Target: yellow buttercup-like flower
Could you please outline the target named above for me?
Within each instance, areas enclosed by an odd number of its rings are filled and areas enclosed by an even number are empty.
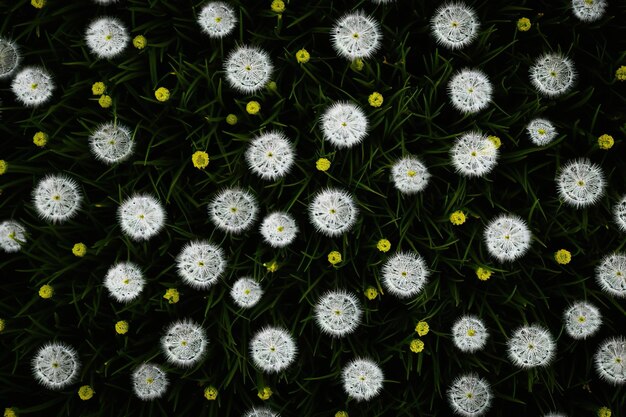
[[[345,411],[339,411],[335,413],[335,417],[349,417],[348,413]]]
[[[46,0],[31,0],[31,5],[36,8],[40,9],[43,8],[46,4]]]
[[[236,125],[238,121],[238,119],[236,115],[234,114],[228,114],[226,118],[227,125],[228,124],[232,126],[232,125]]]
[[[296,59],[298,63],[306,63],[310,60],[310,56],[309,52],[305,49],[304,48],[296,52]]]
[[[496,149],[499,149],[501,145],[501,139],[497,136],[491,135],[486,138],[491,141]]]
[[[255,101],[251,101],[247,103],[246,108],[247,113],[253,115],[257,114],[260,111],[261,107],[259,102]]]
[[[340,252],[336,251],[331,251],[328,255],[328,261],[333,265],[335,265],[341,262],[342,261],[342,257]]]
[[[525,32],[531,29],[531,23],[529,19],[524,17],[522,18],[520,18],[517,22],[517,29],[520,31]]]
[[[210,387],[206,387],[204,391],[204,396],[207,400],[211,401],[216,400],[218,394],[218,390],[214,387],[212,386],[208,386]]]
[[[424,347],[424,343],[422,340],[418,339],[413,339],[410,343],[410,350],[415,353],[419,353],[423,351]]]
[[[39,296],[44,299],[48,299],[52,297],[54,292],[53,287],[49,285],[45,285],[41,286],[39,290]]]
[[[614,140],[612,136],[607,134],[602,134],[598,139],[598,144],[600,149],[607,150],[611,148],[614,144]]]
[[[106,88],[105,84],[102,82],[95,82],[92,86],[92,94],[95,95],[101,95],[105,92]]]
[[[381,94],[377,92],[373,92],[368,98],[368,102],[371,106],[376,108],[380,107],[383,103],[384,100],[382,94]]]
[[[364,291],[365,296],[370,300],[374,300],[378,295],[378,293],[377,289],[371,286]]]
[[[284,12],[285,8],[285,4],[284,1],[280,0],[273,0],[271,4],[271,10],[276,13],[280,13]]]
[[[40,132],[35,133],[33,137],[33,142],[36,146],[41,147],[45,146],[47,143],[48,139],[48,135],[45,133],[40,131]]]
[[[554,255],[556,262],[563,265],[568,264],[571,260],[571,253],[568,251],[564,249],[559,249]]]
[[[417,323],[415,330],[417,332],[419,336],[423,336],[427,334],[429,331],[429,326],[426,321],[421,321]]]
[[[83,385],[85,386],[81,386],[78,390],[78,394],[81,400],[88,400],[92,398],[94,394],[94,391],[91,386],[87,385]]]
[[[626,66],[620,66],[616,71],[616,72],[615,76],[617,80],[622,81],[626,81]]]
[[[4,160],[0,160],[0,175],[2,175],[7,172],[8,167],[8,163]]]
[[[598,411],[597,415],[599,416],[597,417],[611,417],[612,413],[610,409],[606,407],[601,407]]]
[[[147,45],[147,39],[142,35],[137,35],[133,40],[133,46],[138,49],[144,49]]]
[[[158,101],[163,102],[169,100],[170,96],[170,92],[167,88],[163,87],[159,87],[155,92],[155,97]]]
[[[454,225],[460,225],[466,222],[466,218],[465,214],[461,211],[454,211],[450,216],[450,222]]]
[[[85,244],[83,243],[77,243],[73,246],[72,251],[72,252],[75,256],[79,257],[83,257],[86,253],[87,252],[87,248]]]
[[[391,246],[391,244],[389,240],[383,238],[378,241],[376,246],[379,251],[383,252],[387,252],[390,250]]]
[[[129,325],[127,321],[118,321],[115,325],[115,329],[117,333],[122,335],[127,333],[129,329]]]
[[[17,414],[13,408],[5,408],[4,412],[3,417],[17,417]]]
[[[179,292],[174,288],[171,288],[167,289],[163,298],[169,300],[167,301],[171,304],[177,303],[179,300]]]
[[[331,162],[328,159],[324,158],[319,158],[316,162],[316,169],[323,172],[327,171],[330,167],[331,166]]]
[[[259,398],[265,401],[269,399],[273,393],[272,391],[269,387],[265,387],[261,390],[259,390],[258,395]]]
[[[476,273],[477,277],[481,280],[484,281],[488,280],[492,274],[492,272],[488,270],[481,267],[479,267],[478,269],[477,267]]]
[[[192,162],[194,166],[195,167],[199,169],[203,169],[207,167],[209,163],[209,154],[203,151],[196,151],[192,156]]]
[[[99,105],[103,108],[107,108],[111,107],[112,103],[112,99],[110,96],[106,95],[102,95],[99,99],[98,101]]]

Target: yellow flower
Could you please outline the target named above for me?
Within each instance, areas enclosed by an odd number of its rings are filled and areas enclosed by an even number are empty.
[[[524,17],[522,18],[520,18],[517,22],[517,29],[520,31],[524,32],[528,31],[531,27],[531,23],[529,19]]]
[[[465,214],[461,211],[454,211],[450,216],[450,222],[454,225],[460,225],[466,222],[466,218]]]
[[[94,390],[88,385],[83,385],[85,386],[81,386],[78,390],[78,394],[81,400],[88,400],[92,398],[94,394]]]
[[[304,48],[296,52],[296,59],[298,63],[306,63],[310,60],[310,56],[309,52],[305,49]]]
[[[106,95],[102,95],[99,99],[98,101],[99,105],[103,108],[109,108],[112,104],[112,99],[110,96]]]
[[[33,137],[33,142],[36,146],[41,147],[45,146],[48,140],[48,136],[46,133],[39,131]]]
[[[5,321],[4,319],[0,319],[0,333],[4,331],[5,327]]]
[[[426,323],[428,322],[420,321],[416,326],[415,330],[418,334],[420,336],[425,336],[429,331],[429,325]]]
[[[341,262],[342,261],[342,257],[340,253],[337,251],[331,251],[328,255],[328,261],[333,265],[335,265]]]
[[[316,162],[316,169],[323,172],[327,171],[330,167],[331,166],[331,162],[328,159],[324,158],[319,158]]]
[[[285,5],[283,1],[281,0],[273,0],[271,4],[271,10],[276,13],[280,13],[284,12],[285,8]]]
[[[377,289],[371,286],[364,291],[365,296],[370,300],[374,300],[378,295],[378,293]]]
[[[277,262],[276,261],[272,261],[272,262],[266,264],[266,263],[263,264],[264,268],[265,266],[267,270],[269,272],[276,272],[279,268],[279,266]]]
[[[147,45],[147,39],[142,35],[137,35],[133,40],[133,46],[138,49],[144,49]]]
[[[352,70],[357,71],[357,72],[362,70],[364,66],[364,63],[362,59],[358,58],[352,61],[350,66]]]
[[[159,87],[155,92],[155,97],[158,101],[163,102],[169,100],[170,96],[170,92],[167,88],[163,87]]]
[[[204,392],[204,396],[206,399],[211,401],[216,400],[218,394],[218,390],[214,387],[213,386],[209,386],[205,388]]]
[[[380,93],[376,92],[374,92],[368,96],[368,102],[371,106],[376,108],[380,107],[383,103],[383,97]]]
[[[82,243],[77,243],[73,246],[72,251],[73,254],[78,257],[82,257],[86,254],[87,250],[87,248],[85,244],[81,242]]]
[[[607,150],[611,148],[614,144],[614,140],[613,137],[607,134],[602,134],[598,139],[598,144],[600,148],[600,149]]]
[[[115,325],[115,329],[117,333],[122,335],[127,333],[129,329],[129,325],[127,321],[118,321]]]
[[[17,417],[17,413],[12,409],[14,408],[5,408],[3,416],[6,417]]]
[[[40,9],[43,8],[46,4],[46,0],[31,0],[31,5],[36,8]]]
[[[622,81],[626,81],[626,66],[621,66],[616,70],[616,74],[615,75],[617,80]]]
[[[170,304],[177,303],[179,300],[179,292],[174,288],[171,288],[167,289],[164,296],[162,297],[168,300]]]
[[[349,417],[348,413],[345,411],[339,411],[335,413],[335,417]]]
[[[192,160],[194,167],[198,168],[199,169],[203,169],[207,167],[209,163],[209,154],[203,151],[196,151],[192,156]]]
[[[606,407],[601,407],[598,411],[597,415],[599,416],[597,417],[611,417],[612,413],[610,409]]]
[[[492,274],[492,272],[488,270],[481,267],[480,267],[476,269],[476,274],[479,279],[483,281],[485,281],[489,279]]]
[[[2,175],[7,172],[8,164],[5,160],[0,160],[0,175]]]
[[[501,145],[501,141],[499,137],[491,135],[486,138],[491,141],[496,149],[499,149]]]
[[[261,108],[260,103],[259,103],[256,101],[251,101],[247,103],[246,108],[247,113],[253,115],[257,114],[260,110]]]
[[[268,387],[264,387],[263,389],[258,392],[258,397],[263,400],[268,400],[271,396],[273,394],[272,390]]]
[[[234,114],[228,114],[226,118],[226,122],[230,125],[236,125],[236,124],[238,120],[237,116]]]
[[[571,260],[571,253],[568,251],[564,249],[559,249],[554,255],[556,262],[562,265],[568,264]]]
[[[47,284],[40,287],[39,292],[39,296],[44,299],[48,299],[52,297],[54,292],[53,287]]]
[[[101,95],[105,92],[106,88],[105,84],[102,82],[95,82],[92,86],[92,94],[95,95]]]
[[[389,240],[385,239],[381,239],[377,242],[377,244],[376,246],[378,250],[382,252],[386,252],[390,250],[391,246],[391,244]]]
[[[410,350],[415,353],[419,353],[423,351],[424,347],[424,343],[422,340],[418,339],[413,339],[410,343]]]

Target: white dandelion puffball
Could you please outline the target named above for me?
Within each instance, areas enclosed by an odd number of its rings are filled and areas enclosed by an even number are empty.
[[[134,145],[131,135],[130,129],[123,125],[112,122],[108,122],[99,126],[97,130],[89,137],[89,142],[91,150],[98,160],[108,164],[112,164],[124,161],[131,155]]]
[[[321,126],[324,140],[326,140],[334,146],[338,148],[349,148],[361,143],[367,134],[368,128],[368,120],[363,110],[357,105],[347,102],[336,102],[326,109],[321,117]]]
[[[266,407],[254,407],[246,412],[243,416],[244,417],[279,417],[279,414]]]
[[[287,246],[294,241],[298,232],[298,228],[294,218],[288,213],[279,211],[268,214],[261,223],[260,232],[263,237],[264,241],[273,247],[280,248]]]
[[[572,0],[572,11],[576,17],[580,20],[584,22],[592,22],[601,19],[604,13],[607,6],[607,0]]]
[[[358,401],[368,400],[379,394],[383,386],[384,375],[382,369],[373,360],[361,358],[356,358],[344,366],[342,373],[342,380],[344,389],[347,394]]]
[[[138,398],[142,400],[152,400],[160,397],[164,395],[169,385],[169,381],[167,375],[160,367],[161,366],[151,363],[144,363],[135,369],[132,375],[132,380],[133,390]]]
[[[607,339],[599,346],[594,356],[594,360],[596,369],[601,378],[615,385],[626,383],[626,337],[619,336]]]
[[[534,144],[538,146],[542,146],[547,144],[551,142],[556,138],[558,134],[554,126],[549,120],[540,118],[536,118],[529,123],[526,128],[528,134],[531,140]]]
[[[255,306],[259,301],[263,295],[263,291],[259,283],[249,277],[241,277],[233,285],[230,294],[236,305],[242,308],[250,308]]]
[[[13,220],[4,220],[0,225],[0,247],[7,253],[17,252],[21,249],[22,245],[26,243],[26,228],[20,223]]]
[[[189,367],[199,362],[205,353],[208,342],[204,329],[198,324],[192,320],[188,319],[184,319],[173,322],[169,325],[161,339],[161,347],[168,361],[173,364],[182,367]]]
[[[137,264],[130,262],[119,262],[112,266],[108,271],[104,281],[104,285],[107,289],[112,297],[118,302],[127,303],[135,299],[140,295],[145,285],[145,280],[140,268]]]
[[[331,29],[331,38],[332,44],[339,56],[352,60],[371,57],[378,50],[382,36],[380,31],[378,22],[366,14],[362,11],[357,11],[346,14],[337,20]]]
[[[604,195],[605,185],[604,175],[599,165],[593,163],[588,159],[582,158],[580,159],[572,160],[563,165],[556,179],[558,192],[564,202],[576,208],[583,208],[595,204]]]
[[[528,368],[548,365],[554,357],[556,352],[556,345],[550,332],[546,329],[539,325],[526,325],[517,329],[507,343],[508,347],[508,355],[513,364],[522,368]]]
[[[256,219],[258,211],[258,205],[256,199],[252,193],[238,188],[229,188],[218,193],[209,204],[208,211],[211,219],[215,226],[222,231],[237,234],[249,229],[253,224]]]
[[[322,331],[333,336],[343,336],[354,332],[361,322],[362,311],[358,299],[354,294],[340,290],[326,292],[320,299],[315,306],[315,318],[318,325]]]
[[[546,53],[536,60],[530,69],[530,78],[532,83],[539,92],[548,97],[555,97],[563,94],[569,91],[572,87],[576,78],[576,74],[573,63],[570,59],[555,53]]]
[[[235,27],[237,20],[234,9],[229,5],[223,2],[215,1],[206,4],[199,13],[197,21],[201,27],[203,32],[212,38],[221,38],[231,33]]]
[[[130,36],[125,26],[119,19],[110,17],[104,17],[93,20],[87,28],[85,38],[87,45],[92,53],[99,58],[112,58],[122,53],[130,40]]]
[[[602,261],[596,270],[596,278],[602,290],[618,298],[626,298],[626,254],[612,254],[604,257]]]
[[[469,177],[480,177],[492,171],[497,164],[498,154],[498,150],[492,141],[485,135],[475,131],[465,133],[459,137],[451,148],[450,153],[453,166],[458,174]]]
[[[577,301],[566,309],[563,316],[566,333],[572,338],[582,340],[595,334],[599,329],[602,323],[602,317],[598,308],[588,302],[582,301]]]
[[[331,188],[317,192],[309,207],[309,212],[311,223],[316,227],[317,231],[329,237],[333,237],[341,235],[350,230],[357,220],[358,211],[353,198],[348,192],[339,189]]]
[[[477,70],[464,69],[453,76],[448,85],[448,92],[452,105],[458,110],[465,113],[476,113],[486,108],[492,100],[492,86],[490,80],[484,72]]]
[[[491,387],[487,381],[475,374],[471,373],[455,378],[448,390],[447,395],[450,405],[454,413],[466,417],[477,417],[485,414],[490,407],[492,399]]]
[[[232,88],[246,94],[251,94],[264,88],[270,78],[273,68],[270,58],[267,52],[256,47],[246,46],[240,46],[230,53],[225,62],[226,78]]]
[[[546,414],[542,417],[568,417],[565,414],[556,412],[551,412]]]
[[[112,4],[117,2],[119,0],[93,0],[94,2],[99,4],[106,5]]]
[[[449,49],[459,49],[471,44],[477,35],[480,23],[474,10],[470,7],[463,3],[457,2],[450,2],[440,6],[436,11],[431,20],[431,29],[437,43]]]
[[[197,289],[207,289],[216,282],[224,272],[227,264],[224,251],[219,247],[206,241],[193,241],[186,244],[176,259],[178,272],[184,282],[190,286]]]
[[[251,171],[255,174],[266,180],[273,180],[284,177],[290,171],[295,159],[295,153],[293,145],[287,137],[281,133],[273,131],[261,134],[252,140],[245,154],[248,165]]]
[[[166,213],[159,201],[155,198],[147,194],[141,194],[128,198],[122,203],[118,209],[118,218],[121,227],[124,233],[136,241],[147,240],[159,233],[164,226],[166,218]]]
[[[268,373],[278,372],[284,370],[294,361],[297,354],[297,348],[294,339],[287,330],[279,327],[267,326],[256,333],[250,343],[250,353],[255,366]]]
[[[615,205],[613,210],[614,212],[614,217],[617,224],[622,231],[626,233],[626,195],[624,195],[619,202]]]
[[[4,38],[0,38],[0,79],[9,78],[17,68],[19,64],[21,59],[17,45],[13,42],[9,40]]]
[[[32,371],[36,380],[42,385],[49,389],[60,389],[73,383],[78,375],[80,364],[76,350],[72,347],[62,342],[51,342],[42,346],[37,352],[32,360]]]
[[[49,175],[39,181],[33,191],[33,200],[35,208],[39,216],[45,220],[55,223],[65,221],[73,217],[78,213],[82,200],[82,195],[79,189],[78,183],[72,179],[62,174]]]
[[[417,157],[410,155],[397,160],[393,165],[391,169],[391,177],[396,189],[405,194],[414,194],[423,190],[427,185],[431,176],[426,167]]]
[[[48,101],[52,96],[55,86],[52,77],[48,71],[40,67],[29,66],[25,67],[16,74],[11,85],[12,90],[15,95],[17,100],[27,107],[36,107]]]
[[[383,278],[382,283],[389,292],[400,298],[407,298],[419,294],[426,284],[430,272],[427,267],[425,260],[418,253],[408,252],[398,252],[388,259],[383,266],[382,271]]]
[[[475,352],[484,348],[489,334],[483,322],[479,317],[471,315],[466,315],[459,318],[455,323],[452,328],[453,344],[460,350],[464,352]]]
[[[503,214],[491,220],[484,230],[484,240],[489,253],[501,262],[512,261],[523,256],[530,249],[532,235],[525,221],[520,217],[516,215],[509,215]]]

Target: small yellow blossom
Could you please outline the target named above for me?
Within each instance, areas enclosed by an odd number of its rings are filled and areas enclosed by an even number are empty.
[[[310,56],[309,52],[305,49],[304,48],[297,51],[296,55],[296,59],[298,63],[306,63],[310,60]]]
[[[371,286],[364,291],[365,296],[370,300],[374,300],[378,295],[378,293],[377,289]]]
[[[328,255],[328,261],[333,265],[335,265],[341,262],[342,261],[342,257],[340,253],[337,251],[331,251]]]
[[[92,86],[92,94],[95,95],[101,95],[105,92],[106,88],[105,84],[102,82],[95,82]]]
[[[141,50],[142,49],[144,49],[147,45],[147,40],[143,35],[139,35],[135,37],[132,42],[134,47]]]
[[[48,140],[48,136],[46,133],[39,131],[33,136],[33,142],[36,146],[41,147],[45,146],[46,145]]]
[[[517,29],[520,31],[525,32],[531,29],[531,23],[529,19],[524,17],[522,18],[520,18],[517,22]]]
[[[410,350],[415,353],[419,353],[423,351],[424,347],[424,343],[422,340],[418,339],[413,339],[410,343]]]
[[[568,264],[571,260],[571,253],[568,251],[564,249],[559,249],[554,255],[556,262],[562,265]]]
[[[599,416],[597,417],[611,417],[612,413],[610,409],[606,407],[601,407],[598,411],[597,415]]]
[[[40,9],[43,8],[46,4],[46,0],[31,0],[31,5],[36,8]]]
[[[616,74],[615,75],[617,80],[622,81],[626,81],[626,66],[621,66],[616,70]]]
[[[427,322],[421,321],[419,322],[418,322],[415,328],[415,330],[418,334],[420,336],[425,336],[429,331],[429,324],[428,326]]]
[[[205,388],[204,392],[204,396],[206,399],[211,401],[216,400],[218,394],[218,390],[214,387],[213,386],[209,386]]]
[[[456,211],[451,214],[449,219],[450,221],[453,225],[461,225],[466,222],[466,217],[464,213],[461,211]]]
[[[501,146],[501,139],[497,136],[491,135],[486,138],[491,141],[496,149],[499,149]]]
[[[489,279],[492,274],[492,272],[484,268],[480,267],[476,269],[476,274],[479,279],[483,281],[485,281]]]
[[[271,4],[271,10],[276,13],[280,13],[284,12],[285,8],[285,4],[284,1],[280,0],[273,0]]]
[[[78,257],[84,257],[87,251],[87,248],[85,244],[81,242],[82,243],[77,243],[73,246],[72,251],[73,254]]]
[[[349,417],[348,413],[345,411],[339,411],[335,413],[335,417]]]
[[[167,88],[163,87],[159,87],[155,92],[155,97],[158,101],[163,102],[169,100],[170,96],[170,92]]]
[[[273,393],[270,387],[265,387],[261,390],[259,390],[258,394],[257,394],[260,399],[264,400],[268,400],[271,396]]]
[[[39,296],[44,299],[48,299],[52,297],[54,292],[53,287],[49,285],[45,285],[41,286],[39,290]]]
[[[4,319],[0,319],[0,333],[4,331],[6,324],[5,326],[5,321]]]
[[[117,333],[122,335],[127,333],[129,329],[129,325],[127,321],[118,321],[115,325],[115,329]]]
[[[263,266],[266,267],[267,271],[270,272],[276,272],[279,268],[279,266],[277,262],[275,261],[273,261],[269,263],[264,263]]]
[[[278,91],[277,90],[277,83],[275,81],[271,81],[267,83],[266,88],[271,91],[274,92]]]
[[[207,152],[201,151],[196,151],[192,156],[192,162],[194,166],[195,167],[199,169],[203,169],[207,167],[209,163],[209,156]]]
[[[352,70],[357,71],[357,72],[362,70],[364,66],[364,62],[362,59],[358,58],[352,61],[350,66]]]
[[[83,385],[85,386],[81,386],[78,390],[78,394],[81,400],[88,400],[92,398],[94,394],[94,391],[91,386],[87,385]]]
[[[600,148],[600,149],[607,150],[611,148],[614,144],[614,140],[612,136],[607,134],[602,134],[598,139],[598,144]]]
[[[391,244],[389,240],[383,238],[378,241],[376,246],[379,251],[383,252],[387,252],[390,250],[391,246]]]
[[[331,166],[331,162],[328,159],[324,158],[319,158],[316,162],[316,169],[323,172],[327,171],[330,167]]]
[[[384,100],[382,94],[376,92],[371,93],[368,98],[368,103],[373,107],[377,108],[381,106],[382,105]]]
[[[3,417],[17,417],[17,414],[13,408],[5,408],[4,412]]]
[[[178,302],[179,300],[179,293],[176,288],[171,288],[167,289],[163,298],[168,300],[170,304],[174,304]]]
[[[111,107],[112,103],[113,102],[111,97],[108,95],[102,95],[99,99],[98,101],[99,105],[103,108],[107,108]]]
[[[260,111],[261,107],[259,102],[255,101],[251,101],[247,103],[246,108],[247,113],[253,115],[257,114]]]
[[[226,118],[226,122],[230,125],[232,126],[237,124],[238,120],[237,116],[234,114],[228,114]]]
[[[7,172],[8,164],[5,160],[0,160],[0,175],[2,175]]]

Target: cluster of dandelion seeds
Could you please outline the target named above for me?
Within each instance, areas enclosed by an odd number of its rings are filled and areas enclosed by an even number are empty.
[[[197,20],[202,29],[203,32],[212,38],[221,38],[226,36],[232,32],[237,23],[234,9],[229,4],[219,1],[210,2],[203,6],[198,16]]]
[[[137,241],[147,240],[159,233],[165,225],[166,213],[158,200],[150,195],[146,194],[140,194],[127,199],[119,206],[117,214],[122,231],[131,238]]]
[[[472,131],[464,134],[458,138],[450,150],[450,154],[453,166],[458,174],[469,177],[481,177],[492,171],[497,163],[498,151],[493,142],[485,135],[476,131]]]
[[[344,389],[347,394],[358,401],[369,400],[378,395],[382,389],[384,376],[382,370],[378,364],[371,359],[363,358],[356,358],[345,365],[342,372],[342,380]]]
[[[132,138],[130,129],[124,125],[112,122],[108,122],[99,126],[97,130],[89,137],[89,142],[91,150],[98,159],[108,164],[112,164],[121,162],[128,158],[131,154],[134,146],[134,142]]]
[[[285,369],[294,362],[297,352],[297,347],[293,337],[286,329],[274,326],[268,326],[256,332],[250,343],[250,353],[255,366],[266,372],[271,373],[279,372]]]
[[[606,185],[603,172],[599,166],[591,162],[589,159],[582,158],[568,161],[561,169],[556,178],[558,193],[565,203],[576,208],[582,208],[590,206],[596,203],[604,194]]]
[[[32,359],[32,371],[37,381],[46,388],[53,389],[61,389],[73,383],[77,378],[80,367],[80,363],[77,352],[73,347],[61,342],[50,342],[41,347]]]
[[[142,272],[139,266],[132,262],[118,262],[109,269],[104,281],[104,285],[114,299],[119,302],[127,303],[137,298],[144,288],[146,282]]]
[[[626,298],[626,254],[614,253],[604,257],[596,269],[596,279],[602,290],[615,297],[622,298]]]
[[[184,246],[176,260],[178,273],[186,284],[197,289],[207,289],[216,282],[224,272],[227,264],[224,252],[220,247],[207,241],[191,241]]]
[[[309,214],[311,222],[320,233],[330,237],[338,236],[350,230],[357,220],[358,210],[352,196],[345,191],[339,189],[330,188],[317,192],[309,207]]]
[[[210,217],[215,226],[225,232],[237,234],[248,230],[252,225],[256,219],[258,212],[258,204],[253,194],[248,191],[238,188],[229,188],[218,193],[209,204],[208,209]]]
[[[370,57],[377,51],[380,46],[381,35],[378,22],[369,16],[365,15],[363,11],[357,11],[346,14],[337,20],[331,29],[331,36],[332,44],[339,56],[341,56],[351,60]]]
[[[132,374],[132,379],[133,391],[139,399],[147,401],[162,397],[165,393],[169,385],[169,380],[166,373],[161,368],[159,365],[151,363],[144,363],[137,367]]]
[[[33,202],[38,215],[45,220],[55,223],[60,223],[68,220],[72,218],[78,213],[82,200],[82,196],[77,182],[64,174],[58,174],[54,175],[49,175],[40,180],[33,191]]]
[[[450,406],[455,414],[466,417],[476,417],[484,415],[490,407],[493,397],[489,383],[484,379],[475,374],[468,374],[457,377],[448,388],[447,396]]]
[[[430,272],[429,271],[425,261],[418,253],[408,252],[398,252],[387,260],[383,266],[382,270],[383,284],[390,293],[400,298],[407,298],[419,294],[426,284]]]
[[[255,306],[260,300],[263,294],[263,291],[260,284],[250,277],[241,277],[233,285],[230,294],[236,305],[242,308],[250,308]]]
[[[253,138],[245,154],[250,170],[255,174],[266,180],[274,180],[283,177],[288,173],[294,162],[295,158],[295,152],[293,146],[287,137],[280,132],[272,131],[260,135]]]
[[[553,359],[556,353],[556,345],[550,332],[545,328],[539,325],[534,324],[522,326],[515,331],[507,343],[509,357],[514,365],[523,368],[530,368],[540,366],[547,366]]]
[[[315,307],[315,318],[318,325],[322,331],[334,336],[343,336],[354,332],[359,325],[361,321],[362,310],[357,298],[354,294],[341,290],[327,291],[318,301]]]
[[[119,19],[111,17],[102,17],[92,21],[86,29],[85,38],[86,43],[92,53],[100,58],[112,58],[121,54],[124,50],[130,40],[130,36],[125,26]]]
[[[246,94],[251,94],[258,91],[263,88],[269,80],[273,70],[273,66],[268,53],[261,49],[256,47],[243,45],[238,47],[230,53],[225,61],[224,66],[226,74],[226,79],[232,88]]]
[[[26,229],[20,222],[13,220],[4,220],[0,225],[0,247],[3,251],[8,253],[17,252],[21,249],[22,245],[26,243]]]
[[[173,322],[166,328],[165,333],[161,339],[161,347],[168,361],[173,364],[183,367],[189,367],[195,364],[202,359],[207,347],[208,341],[204,329],[191,319],[184,319]]]

